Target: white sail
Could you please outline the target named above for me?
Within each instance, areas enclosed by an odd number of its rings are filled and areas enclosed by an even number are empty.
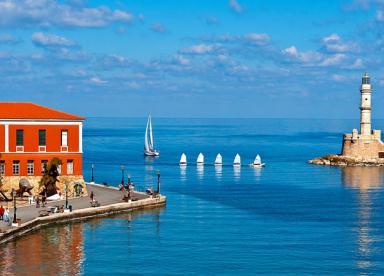
[[[233,164],[236,165],[241,165],[241,159],[239,154],[235,154],[237,155],[235,156]]]
[[[149,121],[149,146],[150,150],[154,150],[154,143],[153,138],[152,127],[151,116],[150,114],[148,119]]]
[[[255,165],[261,165],[261,158],[259,154],[258,153],[253,163]]]
[[[145,141],[144,145],[145,151],[149,151],[150,149],[148,141],[148,131],[149,121],[149,117],[148,119],[145,133]]]
[[[215,165],[222,165],[222,157],[220,153],[218,154],[217,155],[215,161]]]
[[[201,153],[200,152],[197,159],[197,163],[199,164],[203,164],[204,162],[204,155]]]
[[[187,164],[187,158],[185,154],[183,152],[180,159],[180,164]]]

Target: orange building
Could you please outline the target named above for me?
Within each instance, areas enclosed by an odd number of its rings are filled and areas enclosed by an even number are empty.
[[[44,172],[45,164],[50,161],[53,157],[57,157],[63,162],[59,170],[62,177],[70,177],[71,180],[82,178],[82,129],[84,118],[74,115],[52,109],[32,103],[16,102],[0,102],[0,173],[5,183],[17,188],[20,178],[26,178],[35,185],[38,181]]]

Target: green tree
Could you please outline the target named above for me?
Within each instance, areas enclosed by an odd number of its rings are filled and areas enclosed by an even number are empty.
[[[46,193],[47,197],[57,194],[57,188],[56,184],[59,174],[58,168],[62,163],[62,162],[59,158],[55,157],[51,159],[51,160],[46,166],[45,164],[44,173],[39,183],[39,188],[42,189],[41,195],[42,194]]]

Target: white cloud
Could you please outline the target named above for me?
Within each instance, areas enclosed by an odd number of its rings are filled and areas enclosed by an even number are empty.
[[[344,54],[339,53],[334,55],[333,55],[326,58],[318,65],[322,66],[331,66],[340,64],[346,57],[346,55]]]
[[[103,85],[107,83],[107,81],[103,80],[98,77],[94,76],[95,77],[91,77],[89,80],[90,83],[97,85]]]
[[[340,36],[339,35],[334,33],[330,35],[323,38],[322,37],[322,42],[326,50],[326,51],[331,52],[340,52],[338,53],[354,51],[358,49],[356,43],[352,42],[347,42],[343,43]]]
[[[154,32],[161,33],[165,33],[166,31],[166,29],[164,25],[160,23],[156,23],[151,25],[151,30]]]
[[[74,42],[64,37],[52,34],[44,33],[40,32],[36,32],[32,34],[32,40],[34,44],[38,46],[45,47],[67,46],[74,46],[75,44]]]
[[[176,61],[177,62],[181,65],[188,65],[190,64],[190,60],[186,58],[182,55],[175,55],[174,58]]]
[[[235,12],[240,14],[241,13],[243,12],[243,7],[239,4],[237,0],[230,0],[229,3],[231,9],[235,11]]]
[[[187,48],[182,49],[181,51],[182,53],[191,54],[203,54],[210,53],[217,49],[217,46],[215,45],[197,44],[199,45],[194,45]]]
[[[244,35],[244,39],[247,41],[256,43],[257,44],[262,45],[267,44],[270,40],[270,39],[269,35],[262,33],[249,33]]]
[[[335,34],[332,34],[323,38],[322,41],[325,43],[336,42],[340,41],[340,39],[339,35],[338,35],[334,33]]]
[[[126,11],[116,9],[116,11],[104,6],[90,7],[83,5],[73,5],[61,1],[55,0],[0,0],[0,26],[7,27],[34,27],[39,26],[48,27],[52,26],[67,27],[102,27],[114,22],[123,22],[128,23],[133,20],[133,15]]]

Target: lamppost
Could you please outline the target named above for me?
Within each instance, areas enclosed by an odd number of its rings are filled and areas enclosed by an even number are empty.
[[[68,209],[68,182],[65,182],[65,194],[66,198],[65,205],[65,209]]]
[[[16,194],[17,194],[15,189],[12,189],[12,194],[14,202],[14,216],[13,223],[17,224],[15,223],[17,223],[16,214],[17,209],[16,206]]]
[[[160,170],[158,170],[156,171],[158,179],[157,184],[157,194],[160,194]]]
[[[124,185],[124,165],[122,165],[121,168],[122,173],[122,177],[121,184]]]
[[[94,164],[93,162],[91,166],[92,170],[91,182],[94,183]]]

